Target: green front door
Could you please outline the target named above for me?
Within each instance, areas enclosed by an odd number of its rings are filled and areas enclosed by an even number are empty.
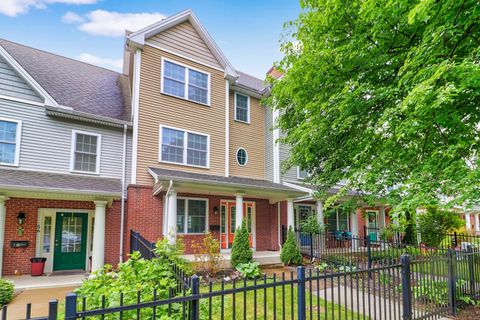
[[[54,259],[53,270],[64,270],[85,269],[87,236],[87,228],[88,214],[86,213],[57,212],[55,226],[55,238]]]

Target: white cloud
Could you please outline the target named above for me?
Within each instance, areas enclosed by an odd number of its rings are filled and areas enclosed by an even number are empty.
[[[29,9],[33,7],[39,9],[43,9],[49,4],[70,4],[75,5],[94,4],[99,0],[0,0],[0,13],[8,16],[13,17],[23,14],[29,11]]]
[[[121,71],[123,66],[123,59],[116,59],[104,58],[100,57],[87,53],[82,53],[76,58],[79,60],[84,62],[102,67],[103,67],[117,71]]]
[[[82,17],[79,15],[73,12],[69,11],[63,16],[62,17],[62,22],[71,24],[72,23],[80,23],[84,21]]]
[[[165,18],[166,16],[160,13],[120,13],[112,11],[99,10],[95,10],[82,17],[77,15],[78,18],[83,19],[82,23],[78,20],[79,24],[78,29],[93,35],[96,35],[112,37],[120,37],[124,35],[125,30],[136,31],[142,28]]]

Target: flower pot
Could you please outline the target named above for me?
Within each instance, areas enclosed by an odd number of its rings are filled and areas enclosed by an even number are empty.
[[[43,257],[35,257],[30,259],[31,263],[32,263],[31,268],[31,276],[41,276],[43,275],[45,263],[47,259]]]

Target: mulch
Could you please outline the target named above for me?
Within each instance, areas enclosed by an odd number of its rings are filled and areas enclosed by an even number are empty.
[[[459,320],[476,320],[480,319],[480,306],[469,306],[462,309],[457,316],[456,316],[452,319]]]

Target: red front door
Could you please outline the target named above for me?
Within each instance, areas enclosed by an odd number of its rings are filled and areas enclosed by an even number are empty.
[[[236,221],[236,205],[235,201],[221,201],[221,249],[230,249],[232,246],[234,238]],[[254,207],[254,203],[248,202],[243,202],[243,218],[246,219],[249,232],[250,245],[252,248],[252,226]]]

